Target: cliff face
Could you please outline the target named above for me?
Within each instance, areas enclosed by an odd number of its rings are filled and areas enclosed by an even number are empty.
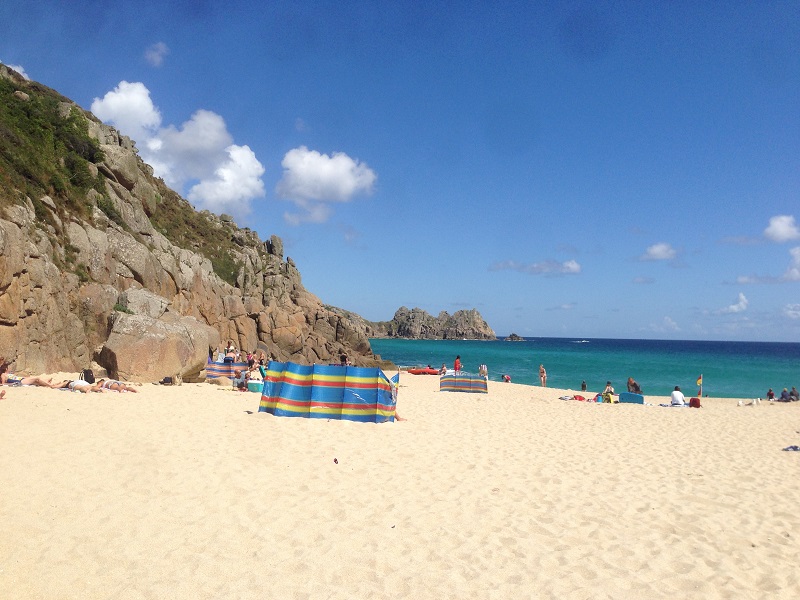
[[[0,65],[1,103],[8,103],[3,116],[16,121],[0,125],[0,134],[17,138],[0,147],[0,356],[14,360],[14,369],[30,372],[76,371],[93,363],[115,375],[148,381],[176,372],[190,377],[201,369],[209,350],[231,339],[242,350],[262,349],[277,359],[305,363],[330,361],[345,351],[356,365],[375,364],[366,333],[345,316],[330,310],[303,287],[298,269],[290,258],[284,258],[282,241],[275,236],[264,243],[253,231],[237,228],[229,217],[197,212],[165,185],[137,155],[134,143],[64,98]],[[45,164],[32,166],[20,158],[25,150],[27,115],[46,115],[48,121],[29,130],[51,129],[41,153],[52,155],[54,147],[68,151]],[[174,231],[180,215],[190,215],[197,237],[220,239],[219,251],[205,258],[196,247],[182,247],[173,242],[182,235],[188,240],[191,235]],[[54,143],[68,122],[64,144]],[[57,114],[41,112],[51,105]],[[35,148],[27,148],[30,156],[39,155]],[[166,215],[173,215],[171,224],[165,224]]]
[[[405,307],[400,307],[390,322],[368,323],[366,327],[367,334],[371,337],[396,337],[414,339],[479,339],[492,340],[496,339],[495,333],[482,317],[477,310],[460,310],[451,315],[442,310],[436,318],[420,308],[409,309]]]

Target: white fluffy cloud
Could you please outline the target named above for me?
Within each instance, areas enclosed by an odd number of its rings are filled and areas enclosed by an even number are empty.
[[[661,242],[652,245],[647,248],[644,254],[640,258],[640,260],[649,261],[671,260],[675,258],[677,254],[676,250],[668,243]]]
[[[160,67],[163,63],[166,56],[169,52],[168,46],[163,42],[157,42],[148,47],[145,52],[145,58],[150,65],[156,67]]]
[[[795,247],[790,250],[791,261],[787,271],[783,274],[783,279],[789,281],[800,281],[800,247]]]
[[[283,176],[276,186],[276,194],[280,197],[291,201],[300,209],[300,213],[286,214],[287,220],[292,223],[307,222],[324,222],[331,213],[330,202],[350,202],[356,195],[372,193],[377,176],[366,164],[353,159],[344,153],[339,152],[328,155],[302,146],[288,151],[282,160]]]
[[[793,320],[800,320],[800,304],[788,304],[784,306],[783,311],[784,315]]]
[[[534,263],[519,263],[509,259],[508,261],[498,262],[490,266],[491,271],[511,270],[529,274],[559,275],[572,274],[576,274],[581,272],[581,266],[576,260],[570,260],[562,262],[552,260],[547,260]]]
[[[161,114],[150,98],[150,92],[143,83],[122,81],[115,89],[109,92],[101,99],[95,98],[91,106],[92,112],[102,120],[111,124],[136,141],[142,157],[167,184],[182,193],[184,187],[189,186],[188,199],[199,208],[218,213],[228,213],[235,217],[242,217],[250,213],[252,200],[265,195],[262,177],[265,169],[248,146],[235,145],[222,117],[212,111],[198,110],[178,128],[171,124],[163,128]]]
[[[719,311],[723,314],[731,314],[740,313],[746,310],[748,306],[749,302],[743,293],[740,292],[738,295],[737,302],[726,307]]]
[[[780,215],[770,218],[769,224],[764,231],[764,236],[775,242],[781,243],[800,239],[800,230],[796,224],[794,216],[788,215]]]
[[[264,187],[261,177],[264,173],[264,168],[248,146],[241,146],[231,145],[226,150],[229,159],[215,170],[213,178],[204,179],[192,187],[188,194],[188,199],[196,205],[216,212],[237,213],[241,214],[245,210],[249,211],[249,199],[264,196]]]
[[[190,179],[202,179],[212,173],[228,159],[227,149],[232,145],[232,139],[221,116],[209,111],[200,109],[178,128],[172,125],[160,129],[142,150],[143,158],[157,161],[160,174],[170,186],[179,187]]]
[[[111,123],[124,134],[139,142],[146,142],[161,124],[161,117],[160,113],[151,100],[149,91],[141,82],[133,82],[121,81],[115,89],[107,93],[102,99],[94,98],[90,110],[103,121]]]

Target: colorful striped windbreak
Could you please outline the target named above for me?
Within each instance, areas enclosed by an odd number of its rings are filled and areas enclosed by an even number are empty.
[[[301,365],[289,362],[285,363],[270,361],[267,370],[259,410],[278,416],[337,419],[380,423],[394,420],[396,403],[396,388],[380,369],[337,365]]]
[[[246,362],[242,363],[222,363],[212,362],[209,360],[206,366],[206,378],[227,377],[233,379],[235,376],[235,369],[243,370],[247,370],[248,366]]]
[[[456,391],[465,392],[488,393],[487,379],[482,376],[468,373],[461,371],[456,374],[448,373],[440,377],[440,391]]]

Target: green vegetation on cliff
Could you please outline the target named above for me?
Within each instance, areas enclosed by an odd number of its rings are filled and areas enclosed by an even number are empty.
[[[32,199],[38,220],[47,221],[49,213],[43,207],[40,200],[43,195],[50,196],[64,211],[76,214],[84,218],[88,215],[91,204],[87,201],[86,192],[100,183],[91,173],[89,164],[103,161],[103,154],[97,141],[89,137],[86,118],[76,106],[64,114],[59,112],[59,104],[70,102],[49,88],[32,82],[24,86],[25,100],[14,96],[14,92],[20,89],[12,80],[0,77],[0,205],[7,206],[23,200],[26,195]]]
[[[95,119],[57,92],[39,83],[15,78],[12,72],[11,77],[0,77],[0,208],[24,202],[26,197],[32,201],[38,222],[51,225],[56,242],[66,249],[64,267],[76,273],[83,282],[89,279],[85,266],[70,260],[69,243],[51,211],[44,206],[42,199],[47,195],[53,200],[59,217],[63,222],[69,215],[88,221],[94,203],[86,192],[95,188],[96,205],[111,221],[130,233],[130,228],[106,192],[106,175],[91,165],[100,165],[105,159],[100,143],[88,134],[88,119]],[[238,258],[236,238],[239,230],[232,221],[214,218],[210,213],[198,212],[184,199],[159,179],[152,178],[159,193],[155,206],[145,208],[153,227],[177,246],[199,253],[211,261],[214,271],[221,279],[234,286],[242,265]]]

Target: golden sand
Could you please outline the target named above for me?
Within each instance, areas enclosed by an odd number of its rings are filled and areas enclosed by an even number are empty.
[[[223,390],[209,384],[143,385],[138,393],[83,394],[30,387],[9,389],[0,404],[0,599],[321,598],[800,598],[800,494],[797,490],[800,454],[780,449],[800,442],[800,405],[770,404],[738,407],[735,400],[703,399],[703,409],[591,404],[557,399],[568,391],[490,382],[489,394],[439,393],[437,377],[403,375],[397,407],[405,422],[381,424],[283,418],[257,412],[260,395]],[[647,397],[654,405],[668,399]]]

